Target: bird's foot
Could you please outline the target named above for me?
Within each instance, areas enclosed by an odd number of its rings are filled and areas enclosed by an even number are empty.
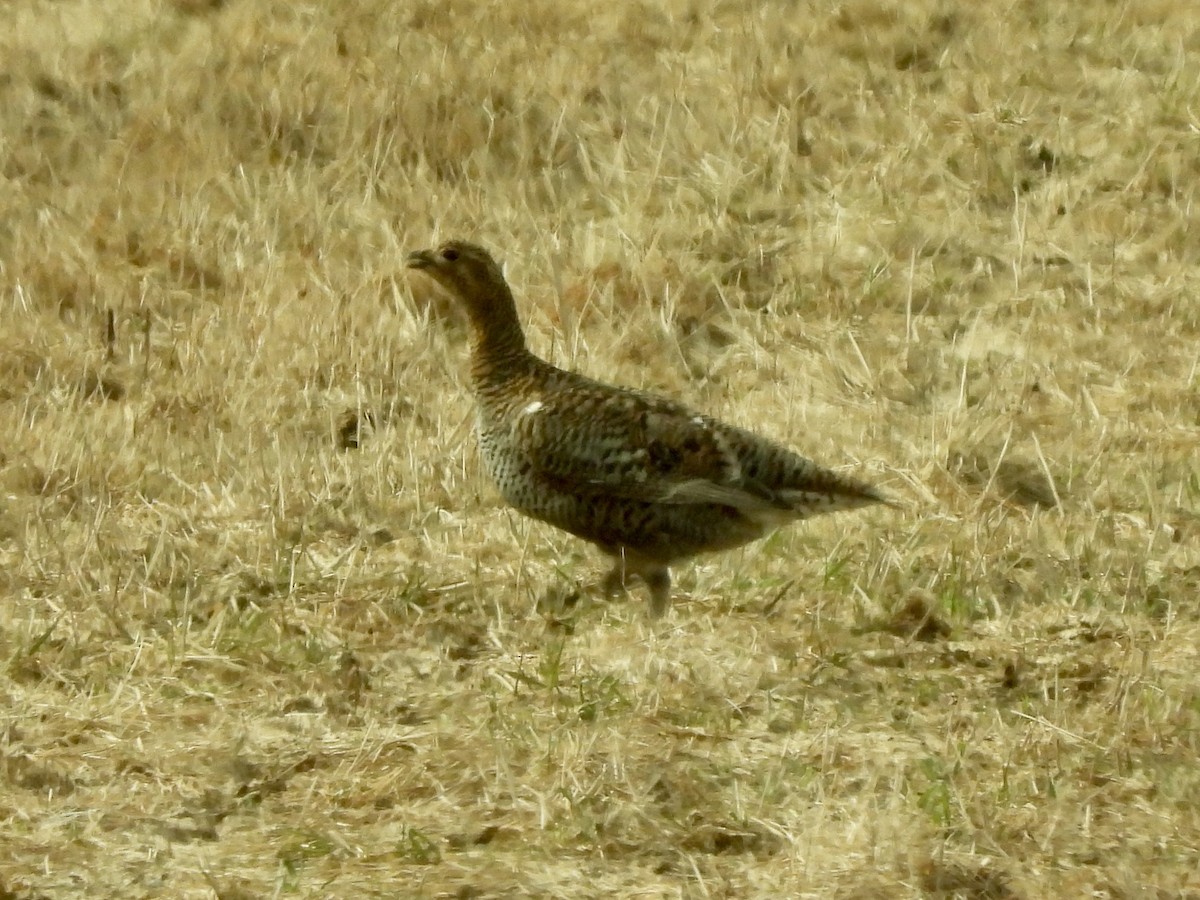
[[[671,578],[668,570],[664,568],[643,575],[650,590],[651,598],[649,614],[652,619],[660,619],[669,611],[671,603],[670,591],[671,587]]]
[[[606,600],[612,600],[627,593],[626,573],[623,565],[617,563],[604,577],[600,583]]]
[[[670,607],[671,576],[667,567],[651,567],[647,564],[633,569],[628,560],[618,559],[611,570],[607,573],[601,583],[607,601],[626,593],[630,579],[637,577],[643,579],[650,591],[651,599],[649,612],[650,618],[657,619],[665,615]]]

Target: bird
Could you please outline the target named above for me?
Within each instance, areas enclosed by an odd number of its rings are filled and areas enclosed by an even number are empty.
[[[430,277],[465,309],[470,325],[470,375],[475,402],[477,436],[484,466],[508,506],[598,546],[613,562],[601,583],[608,598],[626,590],[631,579],[640,578],[650,590],[649,616],[660,619],[671,608],[671,566],[702,553],[732,549],[757,539],[781,525],[822,513],[894,503],[869,483],[827,469],[775,442],[693,410],[683,404],[653,393],[610,385],[548,363],[529,351],[513,294],[498,263],[486,249],[468,241],[452,240],[408,254],[405,265]]]

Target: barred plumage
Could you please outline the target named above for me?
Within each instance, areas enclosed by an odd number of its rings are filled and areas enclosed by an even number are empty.
[[[607,385],[550,365],[528,352],[512,294],[498,265],[485,250],[467,242],[451,241],[435,249],[411,253],[406,264],[429,274],[465,306],[472,325],[471,371],[477,404],[479,440],[485,465],[506,501],[516,509],[594,543],[615,560],[603,584],[609,593],[622,588],[629,576],[643,577],[651,591],[651,615],[660,617],[670,607],[670,564],[700,553],[735,547],[763,536],[771,527],[817,514],[889,502],[867,483],[830,471],[770,441],[695,412],[660,396]]]

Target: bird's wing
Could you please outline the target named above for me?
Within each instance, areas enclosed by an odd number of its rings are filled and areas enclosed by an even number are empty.
[[[735,508],[753,516],[795,518],[801,501],[831,508],[844,508],[883,500],[872,488],[823,468],[771,442],[699,414],[664,398],[610,387],[581,379],[565,390],[547,391],[518,411],[513,424],[515,438],[537,476],[564,490],[597,493],[665,504],[717,504]]]

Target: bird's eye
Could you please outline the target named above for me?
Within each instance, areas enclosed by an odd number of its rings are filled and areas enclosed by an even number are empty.
[[[459,252],[451,248],[447,248],[442,250],[440,254],[444,261],[453,262],[459,258]]]

